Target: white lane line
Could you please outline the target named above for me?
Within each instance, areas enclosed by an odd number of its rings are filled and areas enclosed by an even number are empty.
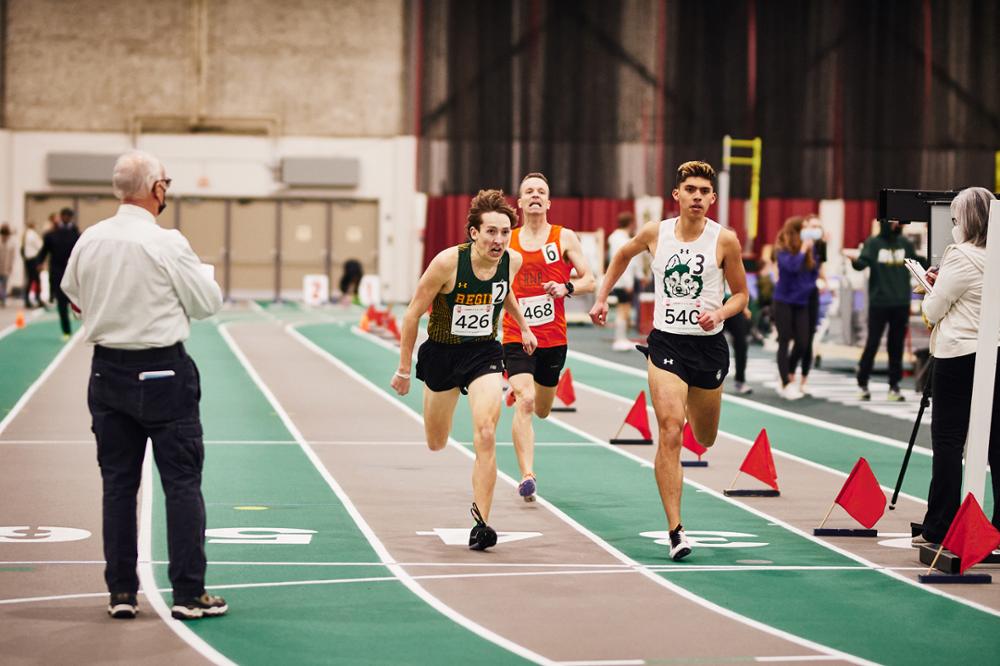
[[[21,411],[27,403],[75,346],[82,337],[82,328],[80,328],[62,348],[41,374],[29,387],[11,409],[9,413],[0,421],[0,435],[4,432],[10,423]]]
[[[261,378],[224,325],[218,331],[251,378],[270,403],[289,432],[299,443],[301,449],[342,503],[379,557],[408,589],[431,606],[453,621],[485,639],[519,656],[539,664],[551,664],[550,660],[489,630],[451,608],[425,590],[404,569],[394,562],[391,555],[368,524],[346,493],[325,466],[274,395]]]
[[[842,478],[846,479],[849,474],[788,452],[781,449],[779,444],[771,441],[771,449],[775,455],[824,472]],[[631,406],[635,401],[593,386],[574,380],[574,386],[611,400]],[[724,431],[719,430],[718,434],[724,436],[748,447],[753,446],[753,441]],[[904,498],[925,506],[927,501],[911,494],[900,492],[899,497]],[[655,423],[655,412],[651,406],[647,406],[647,412],[653,415],[651,423]],[[882,489],[890,493],[894,492],[894,487],[879,484]]]
[[[637,569],[652,582],[696,604],[725,617],[796,644],[829,655],[834,655],[851,663],[871,665],[871,662],[787,632],[740,614],[701,597],[649,570],[592,532],[556,506],[539,496],[537,502],[619,561]],[[317,345],[297,331],[293,326],[287,326],[286,330],[304,345],[388,402],[422,424],[423,418],[407,405],[396,399],[342,361]],[[608,449],[617,450],[612,446],[555,419],[569,431],[574,432],[584,440],[595,442]],[[471,459],[475,459],[475,454],[449,437],[448,446],[453,447]],[[518,481],[498,469],[497,477],[515,488]]]
[[[931,594],[939,596],[995,616],[1000,617],[1000,610],[995,609],[961,597],[955,596],[929,585],[925,585],[906,577],[890,568],[882,567],[856,554],[817,537],[789,523],[730,497],[703,484],[685,477],[683,482],[716,498],[738,507],[823,547],[862,564],[866,567],[884,574]],[[560,425],[582,437],[589,437],[608,449],[637,462],[644,467],[653,468],[653,463],[637,455],[603,441],[550,415],[547,420]]]
[[[644,666],[647,662],[642,659],[615,659],[611,660],[588,660],[566,661],[558,662],[559,666]]]
[[[0,439],[0,445],[71,445],[92,444],[96,443],[94,439],[68,440],[4,440]],[[210,445],[293,445],[298,444],[292,440],[204,440],[203,444]]]
[[[757,662],[791,662],[814,661],[831,661],[837,659],[833,657],[819,656],[761,656],[752,658]]]
[[[173,619],[160,590],[156,586],[153,566],[151,562],[152,539],[153,487],[152,462],[153,458],[152,443],[148,438],[143,465],[141,488],[141,512],[139,530],[139,559],[138,570],[141,589],[145,592],[147,600],[157,614],[178,637],[211,662],[220,665],[235,666],[235,664],[211,646],[181,621]]]
[[[852,428],[795,413],[748,399],[723,393],[723,400],[752,409],[781,417],[823,429],[905,450],[909,443],[882,436],[876,435]],[[647,373],[632,367],[569,349],[566,356],[588,363],[647,380]],[[920,455],[931,456],[931,450],[918,447],[914,447],[914,452]]]

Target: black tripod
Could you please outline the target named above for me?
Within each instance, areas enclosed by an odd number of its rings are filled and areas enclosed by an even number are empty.
[[[889,506],[889,510],[894,510],[901,488],[916,439],[918,435],[920,425],[924,411],[929,406],[932,393],[932,382],[934,358],[929,356],[927,366],[924,372],[924,384],[918,412],[913,427],[906,452],[904,456],[899,474]]]

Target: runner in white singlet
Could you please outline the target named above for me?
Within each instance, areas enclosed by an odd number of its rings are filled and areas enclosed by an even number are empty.
[[[678,168],[673,198],[680,206],[679,217],[645,224],[637,236],[624,245],[612,259],[590,315],[595,324],[605,326],[608,312],[607,299],[612,287],[632,258],[647,250],[653,255],[652,272],[655,285],[654,329],[648,337],[648,348],[639,348],[648,356],[648,377],[651,397],[658,422],[659,440],[655,460],[655,476],[670,530],[670,557],[678,561],[692,552],[681,525],[681,495],[683,475],[680,459],[684,421],[689,422],[698,441],[705,446],[713,445],[717,435],[721,404],[722,383],[729,367],[729,350],[722,333],[724,320],[742,312],[749,299],[739,240],[734,233],[706,217],[707,209],[715,202],[714,169],[705,162],[686,162]],[[728,283],[733,296],[723,304],[724,280]]]

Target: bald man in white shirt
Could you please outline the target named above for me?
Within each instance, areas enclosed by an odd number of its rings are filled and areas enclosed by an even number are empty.
[[[223,598],[205,593],[205,508],[200,486],[204,450],[199,412],[200,386],[197,368],[182,346],[190,332],[189,318],[208,318],[222,307],[222,293],[179,231],[160,228],[155,219],[164,209],[170,181],[161,163],[153,156],[136,150],[121,156],[115,166],[112,182],[121,205],[115,215],[86,230],[73,249],[60,287],[81,312],[87,341],[95,345],[87,396],[103,482],[103,533],[106,564],[105,577],[111,597],[107,613],[118,619],[134,618],[138,610],[136,502],[147,438],[151,439],[166,498],[169,574],[173,589],[172,617],[184,620],[224,614],[228,608]]]

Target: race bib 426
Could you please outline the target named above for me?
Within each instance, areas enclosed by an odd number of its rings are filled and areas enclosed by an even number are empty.
[[[462,305],[456,304],[453,310],[451,328],[451,333],[456,336],[471,337],[489,336],[492,332],[492,324],[494,304],[472,305]]]

